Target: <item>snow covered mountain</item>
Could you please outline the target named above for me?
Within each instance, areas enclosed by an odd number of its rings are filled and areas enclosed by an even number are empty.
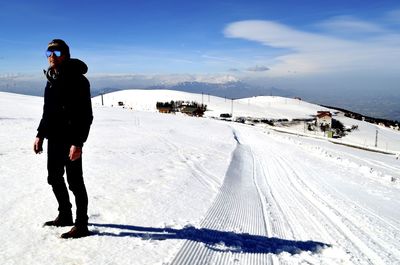
[[[46,180],[46,156],[33,154],[32,146],[42,108],[43,98],[4,93],[0,93],[0,188],[2,196],[0,203],[1,226],[0,257],[2,264],[76,265],[97,264],[351,264],[399,264],[400,207],[400,162],[394,155],[378,153],[336,144],[319,137],[304,137],[298,134],[287,134],[266,126],[252,126],[208,118],[232,110],[232,101],[220,98],[174,91],[132,91],[116,92],[103,96],[104,107],[99,96],[93,99],[95,118],[89,138],[83,150],[85,180],[89,195],[90,230],[94,232],[93,236],[75,240],[60,240],[59,235],[67,229],[42,227],[43,222],[57,216],[57,206]],[[233,102],[233,116],[285,117],[289,119],[308,117],[322,108],[299,100],[275,97],[243,99]],[[202,118],[156,113],[155,101],[184,100],[203,101],[211,110]],[[362,142],[364,136],[375,136],[375,125],[360,122],[359,129],[343,139]],[[389,150],[399,150],[396,145],[400,139],[399,132],[380,129],[380,136],[387,132]],[[125,102],[125,108],[117,107],[119,101]]]
[[[208,110],[205,114],[206,117],[218,117],[224,113],[231,114],[235,117],[251,117],[261,119],[285,119],[289,120],[298,119],[307,119],[314,118],[318,111],[330,111],[335,114],[334,118],[341,121],[346,127],[357,126],[359,129],[352,132],[337,142],[346,143],[368,148],[374,148],[376,143],[379,150],[386,151],[393,153],[400,153],[399,131],[395,131],[387,128],[366,122],[345,117],[343,113],[304,101],[296,99],[276,96],[265,96],[246,98],[235,100],[201,94],[170,90],[124,90],[95,97],[92,102],[96,105],[117,106],[119,102],[123,102],[126,107],[135,110],[156,112],[156,102],[168,102],[172,100],[195,101],[199,103],[206,104]],[[306,132],[303,124],[286,128],[286,131],[304,134]],[[377,131],[378,133],[378,141],[376,142]]]
[[[250,85],[244,82],[235,80],[221,83],[199,82],[195,81],[189,82],[183,82],[173,85],[168,86],[164,86],[164,89],[172,90],[176,90],[185,92],[196,93],[201,93],[208,94],[225,98],[229,95],[229,98],[243,98],[250,97],[256,95],[271,95],[288,96],[292,93],[286,91],[272,87],[267,88],[263,87],[259,87],[254,85]]]

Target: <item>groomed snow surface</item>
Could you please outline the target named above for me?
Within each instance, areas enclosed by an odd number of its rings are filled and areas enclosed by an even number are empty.
[[[400,162],[395,156],[372,152],[334,144],[324,140],[281,133],[265,127],[257,127],[205,118],[194,118],[181,115],[159,114],[149,107],[127,108],[100,106],[98,98],[93,99],[95,118],[89,138],[83,150],[84,176],[89,195],[89,228],[94,234],[85,238],[64,240],[58,236],[70,228],[56,228],[42,227],[43,223],[57,216],[56,200],[46,180],[46,152],[36,156],[31,148],[42,111],[43,98],[0,93],[0,188],[2,196],[0,203],[1,224],[0,251],[0,264],[81,265],[94,264],[160,264],[400,264]],[[307,117],[319,107],[301,101],[302,110],[294,105],[300,102],[282,99],[283,107],[274,109],[276,114],[294,118]],[[125,94],[125,101],[154,102],[145,106],[155,106],[157,98],[142,91],[133,98]],[[244,112],[255,114],[258,108],[247,101],[241,107]],[[183,92],[170,92],[176,94],[168,100],[186,100]],[[399,133],[389,132],[393,143],[400,142]],[[224,99],[214,98],[220,101],[222,107]]]

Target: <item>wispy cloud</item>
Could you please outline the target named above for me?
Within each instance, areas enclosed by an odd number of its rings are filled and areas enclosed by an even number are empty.
[[[6,73],[4,74],[0,74],[0,82],[8,82],[25,81],[35,79],[39,79],[39,77],[31,74],[21,73]]]
[[[189,82],[202,82],[216,84],[223,84],[223,83],[239,81],[236,77],[226,74],[227,75],[215,74],[147,74],[127,73],[125,74],[94,74],[89,76],[93,87],[99,88],[110,87],[114,87],[117,83],[119,88],[144,88],[158,86],[168,86],[175,85],[180,83]]]
[[[380,25],[367,22],[350,17],[337,17],[327,21],[321,22],[319,25],[327,30],[322,33],[309,32],[296,29],[283,24],[271,21],[253,20],[242,21],[231,23],[226,27],[224,32],[226,37],[250,40],[272,48],[286,49],[286,54],[269,59],[273,64],[268,63],[271,69],[267,74],[273,76],[287,75],[288,71],[295,71],[299,74],[310,74],[331,72],[364,71],[399,71],[400,49],[399,43],[400,37],[398,33],[389,31]],[[371,33],[359,39],[347,38],[340,38],[331,32],[340,28],[352,33]]]
[[[322,28],[328,31],[333,32],[338,32],[353,33],[351,34],[358,33],[390,33],[385,28],[377,24],[359,19],[355,17],[351,16],[337,16],[322,22],[317,25]]]
[[[392,10],[388,12],[387,13],[385,18],[387,19],[385,20],[392,22],[390,23],[400,24],[400,9],[395,9],[397,10]]]
[[[208,59],[218,61],[223,61],[223,62],[227,61],[231,61],[227,58],[222,57],[207,55],[208,54],[204,54],[200,56],[203,57],[201,58]]]
[[[254,72],[264,72],[269,70],[271,69],[265,66],[261,66],[257,65],[256,66],[250,67],[246,69],[247,71]]]

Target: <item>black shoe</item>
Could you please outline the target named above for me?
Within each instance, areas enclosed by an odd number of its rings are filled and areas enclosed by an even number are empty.
[[[88,226],[74,226],[70,231],[61,235],[61,238],[67,239],[72,238],[80,238],[85,237],[90,235],[90,233],[87,227]]]
[[[44,223],[44,226],[57,226],[57,227],[72,226],[74,224],[73,221],[72,215],[70,216],[64,216],[58,215],[56,219],[52,221],[48,221]]]

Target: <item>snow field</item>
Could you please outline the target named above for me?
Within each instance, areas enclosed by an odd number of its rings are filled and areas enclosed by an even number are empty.
[[[383,185],[379,182],[369,183],[367,190],[362,188],[366,186],[364,182],[364,176],[356,172],[349,172],[345,166],[339,169],[323,157],[316,160],[314,156],[302,151],[293,148],[288,140],[283,141],[274,135],[272,140],[260,142],[261,135],[255,142],[258,147],[254,151],[259,153],[256,157],[260,158],[267,175],[264,179],[266,199],[270,206],[270,217],[266,220],[273,220],[272,229],[282,237],[288,236],[296,238],[308,237],[313,234],[316,240],[332,245],[336,252],[347,253],[346,255],[340,255],[338,260],[325,260],[325,256],[320,257],[324,264],[339,264],[343,263],[356,264],[394,264],[398,263],[399,251],[397,244],[399,236],[398,225],[399,216],[395,209],[397,203],[395,186]],[[391,190],[389,201],[382,198],[380,193],[370,194],[369,190],[373,186],[379,189]],[[378,204],[385,207],[379,209]],[[354,179],[348,178],[351,174]],[[393,215],[397,216],[392,220]]]
[[[108,107],[94,106],[95,119],[89,138],[83,150],[84,175],[89,195],[90,230],[94,232],[93,236],[76,240],[63,240],[58,237],[69,228],[43,228],[42,223],[57,216],[57,206],[50,187],[46,182],[46,154],[34,155],[32,146],[42,107],[42,98],[0,93],[0,190],[3,195],[0,205],[1,222],[0,259],[2,264],[61,264],[65,265],[102,264],[296,264],[400,264],[399,240],[400,236],[399,183],[400,162],[390,155],[379,154],[330,143],[323,140],[287,135],[266,129],[208,119]],[[151,100],[145,95],[142,101]],[[140,92],[136,100],[140,102]]]
[[[207,120],[189,119],[177,116],[167,116],[151,113],[134,113],[118,109],[94,108],[95,119],[89,139],[83,148],[84,175],[89,195],[89,205],[90,229],[97,234],[92,237],[82,239],[78,242],[62,241],[58,236],[68,228],[41,228],[44,222],[57,216],[57,206],[50,187],[46,179],[46,154],[35,155],[32,148],[37,126],[40,118],[43,99],[5,94],[0,99],[7,99],[1,105],[2,142],[0,141],[1,189],[5,197],[0,205],[0,212],[4,218],[1,227],[3,248],[0,255],[3,264],[153,264],[167,262],[183,241],[179,238],[168,240],[154,240],[149,235],[154,229],[167,227],[182,228],[188,225],[194,226],[198,225],[215,197],[221,184],[230,161],[230,154],[234,147],[234,139],[224,139],[231,132],[229,127]],[[4,133],[13,132],[12,137]],[[206,127],[208,134],[203,134]]]

